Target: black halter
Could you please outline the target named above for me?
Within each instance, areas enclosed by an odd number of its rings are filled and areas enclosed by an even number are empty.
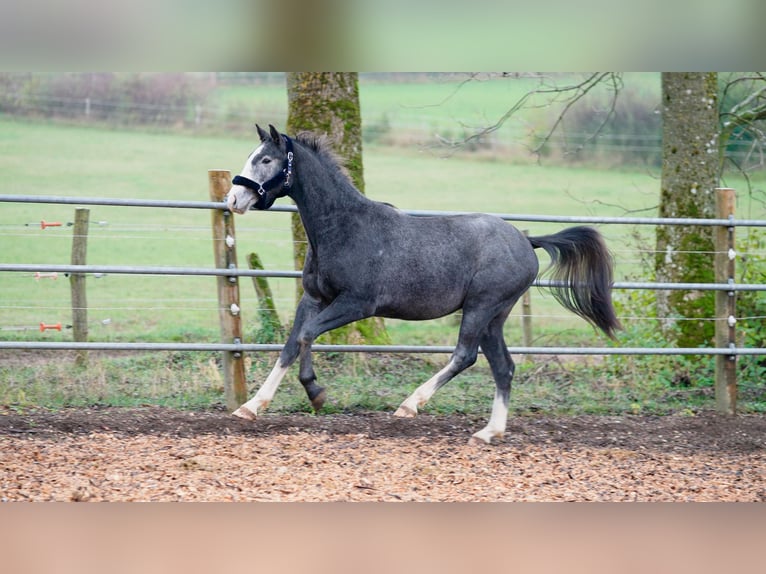
[[[262,197],[266,193],[281,186],[285,189],[289,190],[292,185],[293,151],[293,144],[291,138],[284,134],[281,135],[285,138],[287,155],[283,165],[283,169],[270,179],[263,183],[259,183],[240,175],[235,176],[232,181],[232,185],[239,185],[252,190]]]

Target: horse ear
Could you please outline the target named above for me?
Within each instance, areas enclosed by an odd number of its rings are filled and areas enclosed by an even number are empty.
[[[273,125],[269,124],[271,138],[278,144],[280,143],[282,139],[280,134],[279,132]]]
[[[266,141],[269,137],[268,133],[264,130],[257,124],[255,124],[259,136],[262,143]]]

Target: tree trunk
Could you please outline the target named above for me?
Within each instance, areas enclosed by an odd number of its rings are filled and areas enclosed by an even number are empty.
[[[660,217],[706,218],[715,216],[715,189],[718,185],[718,135],[717,74],[713,72],[698,73],[662,73],[663,159],[661,181]],[[657,253],[655,267],[658,282],[712,282],[714,278],[714,254],[713,229],[709,227],[658,226],[656,236]],[[657,295],[657,315],[663,319],[668,336],[677,335],[676,343],[683,347],[694,347],[710,343],[714,334],[714,322],[701,319],[714,317],[715,298],[713,292],[659,291]],[[674,325],[673,317],[702,320],[683,320]]]
[[[362,132],[357,73],[292,72],[287,74],[288,109],[287,132],[293,134],[303,131],[327,134],[330,138],[335,152],[342,158],[355,186],[364,194],[362,158]],[[378,343],[387,342],[388,338],[382,318],[371,318],[331,332],[330,337],[332,342],[363,342]],[[294,249],[294,264],[296,269],[303,269],[308,244],[299,214],[294,214],[292,222]],[[302,295],[302,284],[298,279],[297,298]]]

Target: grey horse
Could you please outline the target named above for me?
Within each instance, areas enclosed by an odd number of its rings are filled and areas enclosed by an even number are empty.
[[[257,394],[233,413],[250,420],[266,408],[289,367],[300,357],[299,379],[316,411],[325,403],[325,390],[317,384],[311,357],[311,345],[320,334],[370,316],[415,320],[434,319],[463,309],[457,345],[447,365],[413,392],[395,412],[396,416],[413,417],[437,390],[476,361],[480,345],[490,365],[496,387],[489,423],[471,438],[486,443],[502,438],[506,429],[511,383],[515,367],[503,337],[503,326],[513,306],[538,275],[539,265],[534,250],[542,247],[552,258],[553,294],[561,304],[611,337],[620,326],[611,303],[612,259],[600,234],[594,228],[578,226],[548,236],[528,237],[498,217],[484,214],[421,217],[408,215],[389,205],[371,200],[357,190],[324,139],[307,133],[290,138],[269,125],[269,132],[256,125],[261,144],[250,155],[227,196],[227,208],[242,215],[250,209],[268,210],[279,197],[290,196],[297,206],[310,244],[302,276],[305,292],[298,305],[292,330],[277,362]]]

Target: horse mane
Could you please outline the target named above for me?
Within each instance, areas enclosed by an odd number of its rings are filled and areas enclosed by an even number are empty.
[[[325,134],[318,134],[314,132],[305,131],[298,133],[295,137],[296,141],[315,153],[322,161],[338,170],[342,176],[346,178],[353,186],[353,183],[345,161],[333,148],[334,141]]]

